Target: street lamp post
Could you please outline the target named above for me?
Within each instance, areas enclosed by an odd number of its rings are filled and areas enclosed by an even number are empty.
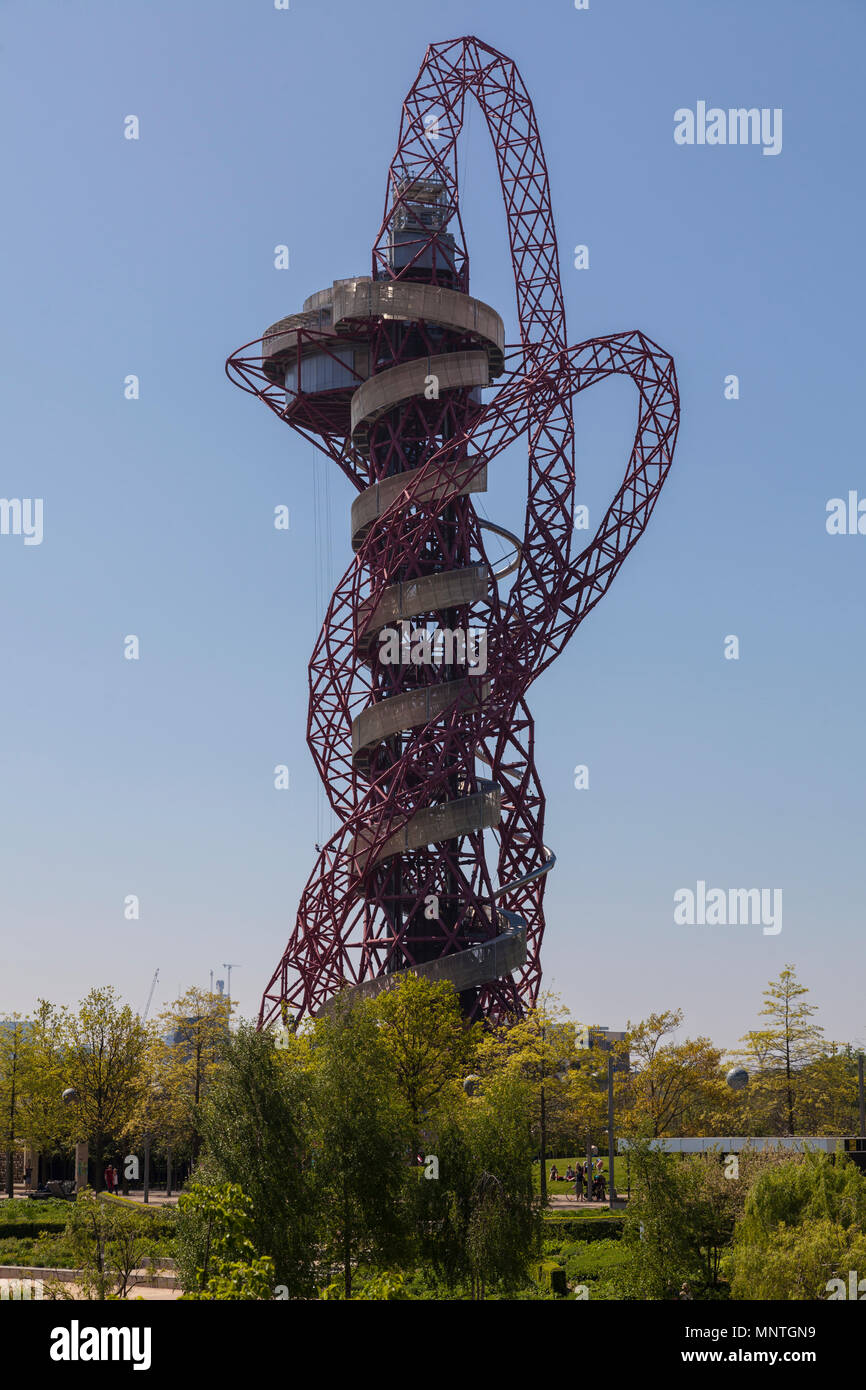
[[[541,1072],[540,1105],[540,1192],[542,1207],[546,1207],[548,1199],[547,1190],[546,1157],[546,1102],[544,1082],[544,1056],[545,1028],[542,1023],[541,1032],[541,1051],[540,1064]]]
[[[158,1081],[150,1084],[145,1110],[144,1166],[143,1175],[143,1203],[149,1203],[150,1187],[150,1165],[152,1140],[153,1108],[154,1103],[162,1099],[165,1093],[164,1088]]]
[[[609,1162],[609,1202],[611,1206],[617,1198],[614,1171],[614,1057],[611,1050],[608,1054],[608,1140]]]
[[[547,1188],[546,1159],[546,1105],[544,1084],[542,1079],[540,1095],[540,1184],[541,1204],[546,1207],[548,1199]]]
[[[76,1193],[82,1191],[88,1184],[89,1152],[89,1142],[85,1141],[75,1141],[75,1187]],[[79,1100],[78,1092],[72,1087],[68,1087],[62,1093],[63,1103],[69,1105],[76,1105]],[[99,1178],[98,1174],[96,1181],[98,1186]]]

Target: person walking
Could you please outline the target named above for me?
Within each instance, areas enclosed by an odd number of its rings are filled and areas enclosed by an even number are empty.
[[[582,1163],[578,1163],[575,1170],[574,1180],[575,1196],[577,1202],[583,1202],[584,1180],[584,1171]]]
[[[112,1195],[113,1189],[113,1177],[114,1171],[112,1166],[109,1162],[104,1169],[104,1178],[105,1188],[108,1193]]]

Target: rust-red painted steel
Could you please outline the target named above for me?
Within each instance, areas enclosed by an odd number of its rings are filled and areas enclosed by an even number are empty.
[[[333,594],[311,661],[308,743],[341,828],[321,850],[301,898],[295,928],[261,1001],[260,1027],[285,1014],[315,1013],[341,988],[458,952],[502,934],[503,909],[526,924],[527,959],[513,975],[489,981],[462,1000],[468,1014],[498,1021],[520,1015],[539,993],[545,876],[528,877],[545,862],[543,795],[533,761],[534,725],[524,698],[531,682],[550,664],[604,593],[647,523],[672,460],[680,414],[673,360],[640,331],[611,335],[568,347],[547,172],[532,105],[514,62],[474,37],[431,46],[404,103],[398,145],[389,172],[383,221],[373,248],[373,279],[419,281],[469,293],[469,269],[458,200],[457,147],[467,96],[479,102],[494,144],[506,212],[521,339],[507,350],[505,381],[486,404],[471,390],[452,389],[428,400],[421,385],[431,341],[426,324],[353,323],[352,337],[370,342],[371,375],[417,359],[419,392],[371,422],[363,452],[352,442],[345,399],[323,393],[292,403],[264,367],[262,339],[241,348],[226,364],[230,379],[259,398],[334,461],[359,489],[403,472],[407,487],[374,521]],[[383,666],[362,639],[364,623],[393,584],[471,566],[488,567],[487,600],[426,616],[426,623],[487,627],[488,669],[484,681],[468,677],[448,709],[385,739],[359,762],[352,752],[352,724],[364,708],[465,674],[438,665]],[[630,377],[637,390],[639,419],[623,483],[588,546],[572,555],[574,490],[573,396],[613,373]],[[500,594],[467,484],[522,434],[528,442],[528,491],[523,543],[511,588]],[[477,794],[493,781],[501,791],[495,867],[488,866],[483,829],[377,859],[384,845],[421,810]],[[459,334],[435,331],[436,353],[466,348]],[[419,198],[436,202],[431,226],[419,224]],[[396,226],[416,227],[395,256]]]

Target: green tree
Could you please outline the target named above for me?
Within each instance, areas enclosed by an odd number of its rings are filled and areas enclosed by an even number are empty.
[[[851,1270],[859,1276],[866,1272],[866,1234],[856,1229],[842,1227],[826,1217],[812,1217],[793,1227],[782,1225],[775,1232],[772,1242],[765,1246],[741,1246],[737,1251],[731,1297],[743,1300],[822,1300],[849,1297]]]
[[[530,1123],[532,1098],[531,1087],[522,1078],[505,1076],[489,1080],[479,1101],[469,1100],[468,1124],[475,1177],[472,1189],[467,1230],[467,1250],[472,1276],[474,1297],[483,1299],[490,1285],[497,1282],[505,1292],[510,1292],[526,1281],[529,1261],[537,1252],[540,1235],[540,1225],[532,1190],[532,1162],[534,1146]]]
[[[624,1236],[630,1258],[618,1277],[625,1297],[657,1300],[676,1298],[684,1282],[694,1297],[711,1298],[725,1295],[723,1266],[729,1254],[738,1218],[743,1214],[751,1185],[765,1172],[790,1157],[786,1154],[743,1151],[732,1163],[721,1153],[683,1158],[654,1149],[646,1138],[631,1141],[632,1198],[627,1210]]]
[[[184,1300],[268,1300],[274,1297],[275,1272],[273,1259],[257,1252],[254,1204],[236,1183],[194,1183],[180,1196],[177,1245],[177,1264]]]
[[[74,1138],[89,1141],[95,1162],[97,1189],[102,1187],[104,1160],[111,1147],[127,1134],[143,1101],[147,1085],[146,1062],[148,1047],[148,1033],[128,1005],[120,1004],[112,987],[91,990],[75,1013],[63,1013],[57,1017],[58,1042],[64,1087],[73,1089],[75,1098],[69,1109]]]
[[[229,1183],[241,1189],[250,1205],[251,1220],[250,1237],[257,1255],[272,1258],[276,1281],[285,1286],[291,1296],[307,1296],[313,1289],[312,1268],[316,1235],[316,1188],[310,1161],[310,1096],[312,1084],[308,1069],[308,1051],[303,1040],[289,1035],[286,1048],[276,1049],[273,1036],[244,1023],[223,1045],[221,1060],[201,1105],[200,1121],[205,1150],[198,1172],[219,1184]]]
[[[388,1057],[396,1086],[406,1105],[411,1119],[413,1149],[418,1147],[421,1125],[462,1081],[470,1064],[480,1028],[468,1029],[461,1013],[457,994],[451,984],[432,982],[408,971],[394,988],[384,991],[374,1000],[372,1012]]]
[[[793,965],[788,964],[781,972],[777,980],[770,981],[764,993],[765,1004],[759,1013],[770,1020],[768,1027],[747,1032],[741,1041],[745,1044],[744,1064],[758,1072],[758,1094],[762,1088],[778,1101],[780,1113],[777,1120],[786,1135],[795,1135],[796,1107],[799,1081],[804,1068],[813,1063],[822,1051],[821,1042],[822,1028],[810,1021],[818,1007],[804,1001],[809,989],[798,982]]]
[[[779,1164],[760,1175],[748,1195],[735,1237],[732,1297],[743,1299],[770,1297],[820,1297],[823,1284],[838,1273],[823,1262],[836,1249],[840,1260],[848,1259],[847,1249],[866,1239],[866,1180],[853,1163],[838,1154],[833,1162],[825,1153],[807,1153],[798,1160]],[[799,1282],[790,1282],[790,1270],[799,1257],[803,1259],[804,1278]],[[786,1284],[792,1289],[812,1288],[814,1292],[755,1292],[761,1289],[778,1289]],[[838,1249],[826,1240],[828,1226],[835,1228],[840,1240]],[[822,1271],[825,1280],[814,1283]]]
[[[14,1194],[14,1157],[21,1134],[21,1117],[25,1078],[28,1068],[29,1051],[27,1038],[29,1027],[28,1022],[16,1014],[0,1024],[0,1150],[6,1154],[6,1184],[7,1196],[11,1199]]]
[[[589,1090],[584,1078],[582,1083],[573,1078],[570,1071],[578,1058],[574,1023],[567,1011],[553,995],[547,995],[518,1022],[499,1032],[488,1032],[479,1044],[477,1054],[478,1069],[483,1076],[505,1075],[520,1078],[526,1085],[532,1106],[532,1132],[541,1164],[541,1201],[546,1202],[546,1162],[551,1134],[564,1136],[575,1121],[575,1100],[586,1100]]]
[[[161,1114],[164,1140],[197,1160],[201,1147],[200,1107],[215,1076],[223,1049],[229,1037],[230,1002],[222,996],[192,986],[159,1015],[157,1037],[151,1062],[154,1077],[158,1077],[165,1099]]]
[[[782,1225],[794,1226],[809,1218],[829,1218],[845,1227],[854,1226],[866,1231],[866,1180],[853,1163],[842,1155],[830,1156],[821,1152],[809,1152],[795,1160],[774,1166],[760,1175],[749,1193],[737,1235],[738,1242],[763,1246],[770,1243],[776,1230]]]
[[[701,1129],[702,1123],[722,1101],[723,1079],[720,1068],[722,1054],[708,1038],[700,1037],[676,1043],[670,1037],[683,1023],[683,1010],[668,1010],[662,1013],[655,1013],[636,1024],[628,1023],[627,1040],[632,1066],[628,1087],[627,1130],[634,1135],[649,1135],[653,1137],[682,1134],[686,1116]]]
[[[101,1198],[89,1187],[79,1192],[67,1222],[64,1237],[76,1266],[81,1271],[73,1293],[70,1286],[58,1282],[51,1285],[48,1295],[55,1299],[83,1298],[89,1300],[123,1299],[133,1287],[144,1280],[143,1261],[153,1256],[156,1246],[152,1215],[110,1198]]]
[[[351,1298],[353,1273],[361,1262],[391,1264],[403,1258],[408,1234],[406,1191],[409,1178],[412,1129],[411,1116],[397,1086],[390,1055],[381,1036],[373,1001],[349,1001],[338,998],[330,1012],[316,1020],[312,1037],[313,1126],[316,1144],[315,1169],[319,1199],[319,1226],[325,1260],[342,1270],[345,1298]]]
[[[448,1115],[442,1117],[435,1142],[438,1171],[432,1181],[422,1176],[416,1187],[417,1221],[422,1259],[448,1287],[469,1286],[474,1298],[482,1299],[493,1285],[510,1292],[525,1282],[529,1263],[538,1250],[540,1223],[532,1188],[532,1162],[535,1147],[531,1127],[533,1101],[532,1086],[515,1072],[488,1075],[479,1094],[461,1098]]]
[[[852,1135],[858,1132],[859,1124],[857,1053],[850,1045],[840,1046],[833,1042],[821,1054],[801,1068],[798,1079],[798,1121],[806,1133],[817,1135]]]
[[[72,1120],[69,1109],[62,1101],[62,1093],[67,1084],[63,1063],[61,1036],[64,1012],[41,998],[32,1017],[23,1058],[22,1088],[18,1098],[18,1124],[22,1139],[38,1153],[67,1153],[73,1141]]]
[[[705,1259],[695,1227],[704,1221],[696,1218],[699,1201],[698,1175],[692,1162],[685,1162],[652,1148],[646,1139],[633,1139],[630,1148],[632,1196],[627,1209],[624,1236],[631,1257],[621,1276],[627,1295],[634,1298],[657,1300],[674,1298],[684,1282],[693,1284],[703,1279]]]

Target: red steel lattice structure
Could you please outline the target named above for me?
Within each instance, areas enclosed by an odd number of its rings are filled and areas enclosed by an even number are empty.
[[[547,172],[531,102],[513,61],[471,36],[430,46],[406,100],[370,276],[336,282],[228,359],[227,373],[335,462],[359,491],[352,508],[353,559],[336,588],[310,662],[308,743],[341,828],[322,849],[300,902],[295,929],[262,999],[259,1023],[320,1011],[343,988],[373,994],[407,969],[455,983],[467,1014],[501,1020],[517,1016],[538,996],[545,876],[554,859],[544,843],[544,799],[533,761],[534,728],[525,700],[528,685],[551,663],[606,590],[647,524],[672,460],[680,412],[673,360],[638,330],[568,346]],[[493,142],[507,218],[520,332],[520,342],[506,348],[500,315],[469,294],[469,263],[458,201],[457,147],[467,96],[478,101]],[[630,376],[638,392],[638,423],[624,480],[590,543],[573,556],[574,470],[573,395],[613,373]],[[485,551],[484,529],[511,534],[477,517],[471,496],[486,489],[488,466],[522,434],[528,443],[528,492],[524,536],[513,537],[516,559],[496,572]],[[427,641],[429,632],[465,632],[470,625],[487,633],[487,670]],[[409,632],[419,660],[383,661],[383,633]],[[486,404],[479,393],[499,376],[505,379]],[[488,862],[484,832],[496,846],[495,867]]]

